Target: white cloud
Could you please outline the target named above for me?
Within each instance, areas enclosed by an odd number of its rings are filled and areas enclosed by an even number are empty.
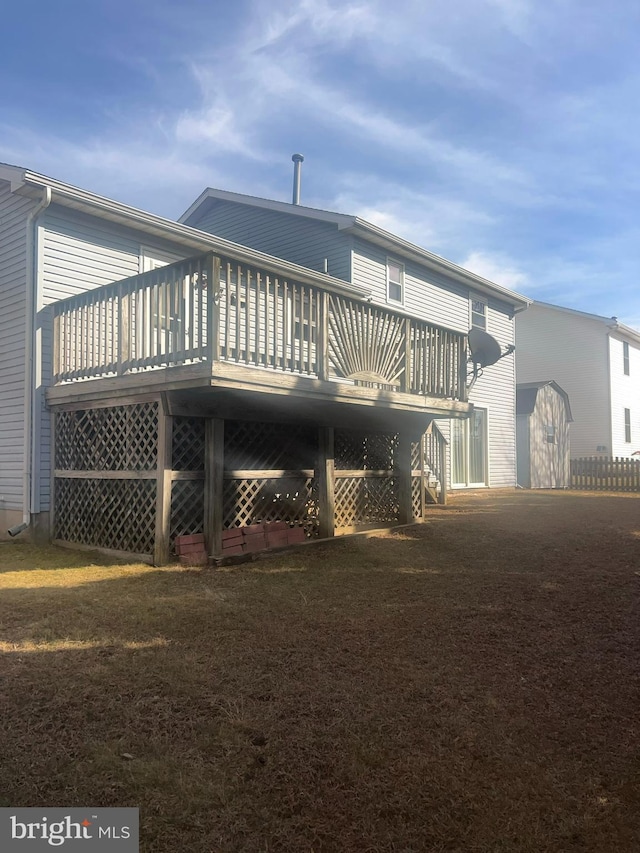
[[[529,284],[529,276],[519,268],[514,260],[504,255],[498,254],[493,254],[483,251],[473,251],[461,262],[461,266],[492,282],[517,291],[527,288]]]

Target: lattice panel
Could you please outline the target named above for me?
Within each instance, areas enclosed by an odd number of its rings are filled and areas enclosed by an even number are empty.
[[[308,537],[318,536],[318,486],[315,478],[268,478],[266,479],[230,479],[225,482],[223,498],[224,508],[224,528],[241,527],[262,522],[282,521],[303,526]]]
[[[186,480],[184,481],[176,481],[172,482],[171,501],[171,516],[170,541],[172,550],[176,536],[202,533],[204,529],[204,480]]]
[[[394,465],[394,457],[398,442],[397,434],[387,433],[367,433],[360,431],[335,429],[335,470],[391,470]]]
[[[235,421],[225,421],[225,469],[230,470],[244,470],[283,469],[290,470],[314,468],[317,449],[317,430],[301,425]]]
[[[399,517],[398,481],[392,477],[370,478],[343,477],[335,480],[335,528],[351,527],[366,524],[397,521]]]
[[[173,417],[172,464],[173,470],[187,471],[204,470],[205,464],[205,420],[201,418]]]
[[[421,441],[416,442],[411,442],[411,464],[412,470],[421,470]]]
[[[57,414],[55,467],[59,469],[78,470],[153,470],[157,465],[157,430],[158,416],[156,403],[142,403],[133,405],[66,412]]]
[[[70,542],[149,555],[154,552],[156,480],[57,479],[55,491],[56,506],[55,517],[55,538]]]
[[[412,477],[412,510],[413,518],[422,518],[422,477]]]

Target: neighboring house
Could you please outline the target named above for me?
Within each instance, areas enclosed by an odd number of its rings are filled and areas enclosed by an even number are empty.
[[[447,456],[439,423],[454,445],[454,482],[515,485],[515,411],[512,355],[487,370],[474,387],[472,404],[467,391],[466,333],[471,322],[485,326],[505,346],[513,341],[513,316],[528,301],[358,220],[355,233],[347,234],[317,212],[303,221],[332,228],[345,245],[319,246],[319,268],[304,254],[250,246],[251,233],[230,239],[141,211],[19,167],[0,165],[0,524],[35,537],[135,554],[159,564],[168,561],[175,536],[204,531],[211,554],[224,554],[226,530],[272,520],[303,526],[308,536],[326,536],[422,518],[434,481],[447,482]],[[298,214],[278,223],[276,237],[303,243],[292,227]]]
[[[516,424],[518,485],[527,488],[566,488],[570,486],[570,442],[569,427],[573,420],[568,395],[554,380],[518,384],[516,395]]]
[[[535,301],[524,314],[518,316],[516,325],[517,339],[516,361],[518,383],[536,381],[541,376],[553,376],[569,396],[574,421],[571,427],[571,458],[595,456],[629,457],[640,448],[640,333],[618,322],[615,317],[609,318]]]
[[[483,329],[497,339],[503,350],[514,343],[514,315],[529,305],[527,298],[501,287],[358,217],[208,188],[179,219],[186,224],[322,272],[326,272],[356,286],[369,289],[373,303],[464,334],[473,326]],[[454,488],[474,486],[515,487],[516,475],[515,432],[515,359],[510,355],[486,370],[468,397],[475,407],[470,419],[437,422],[449,443],[448,484]]]

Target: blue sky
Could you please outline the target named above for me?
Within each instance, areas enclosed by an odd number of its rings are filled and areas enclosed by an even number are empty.
[[[181,0],[51,0],[26,0],[3,7],[4,38],[0,59],[0,161],[18,164],[170,218],[177,218],[206,186],[290,201],[293,151],[303,152],[302,203],[360,216],[527,296],[610,316],[640,328],[640,50],[640,4],[635,0],[393,0]]]

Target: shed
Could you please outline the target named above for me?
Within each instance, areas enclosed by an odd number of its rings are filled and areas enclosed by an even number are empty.
[[[516,432],[518,485],[527,488],[567,488],[570,484],[570,454],[569,425],[573,421],[568,395],[554,379],[517,384],[516,393]]]

